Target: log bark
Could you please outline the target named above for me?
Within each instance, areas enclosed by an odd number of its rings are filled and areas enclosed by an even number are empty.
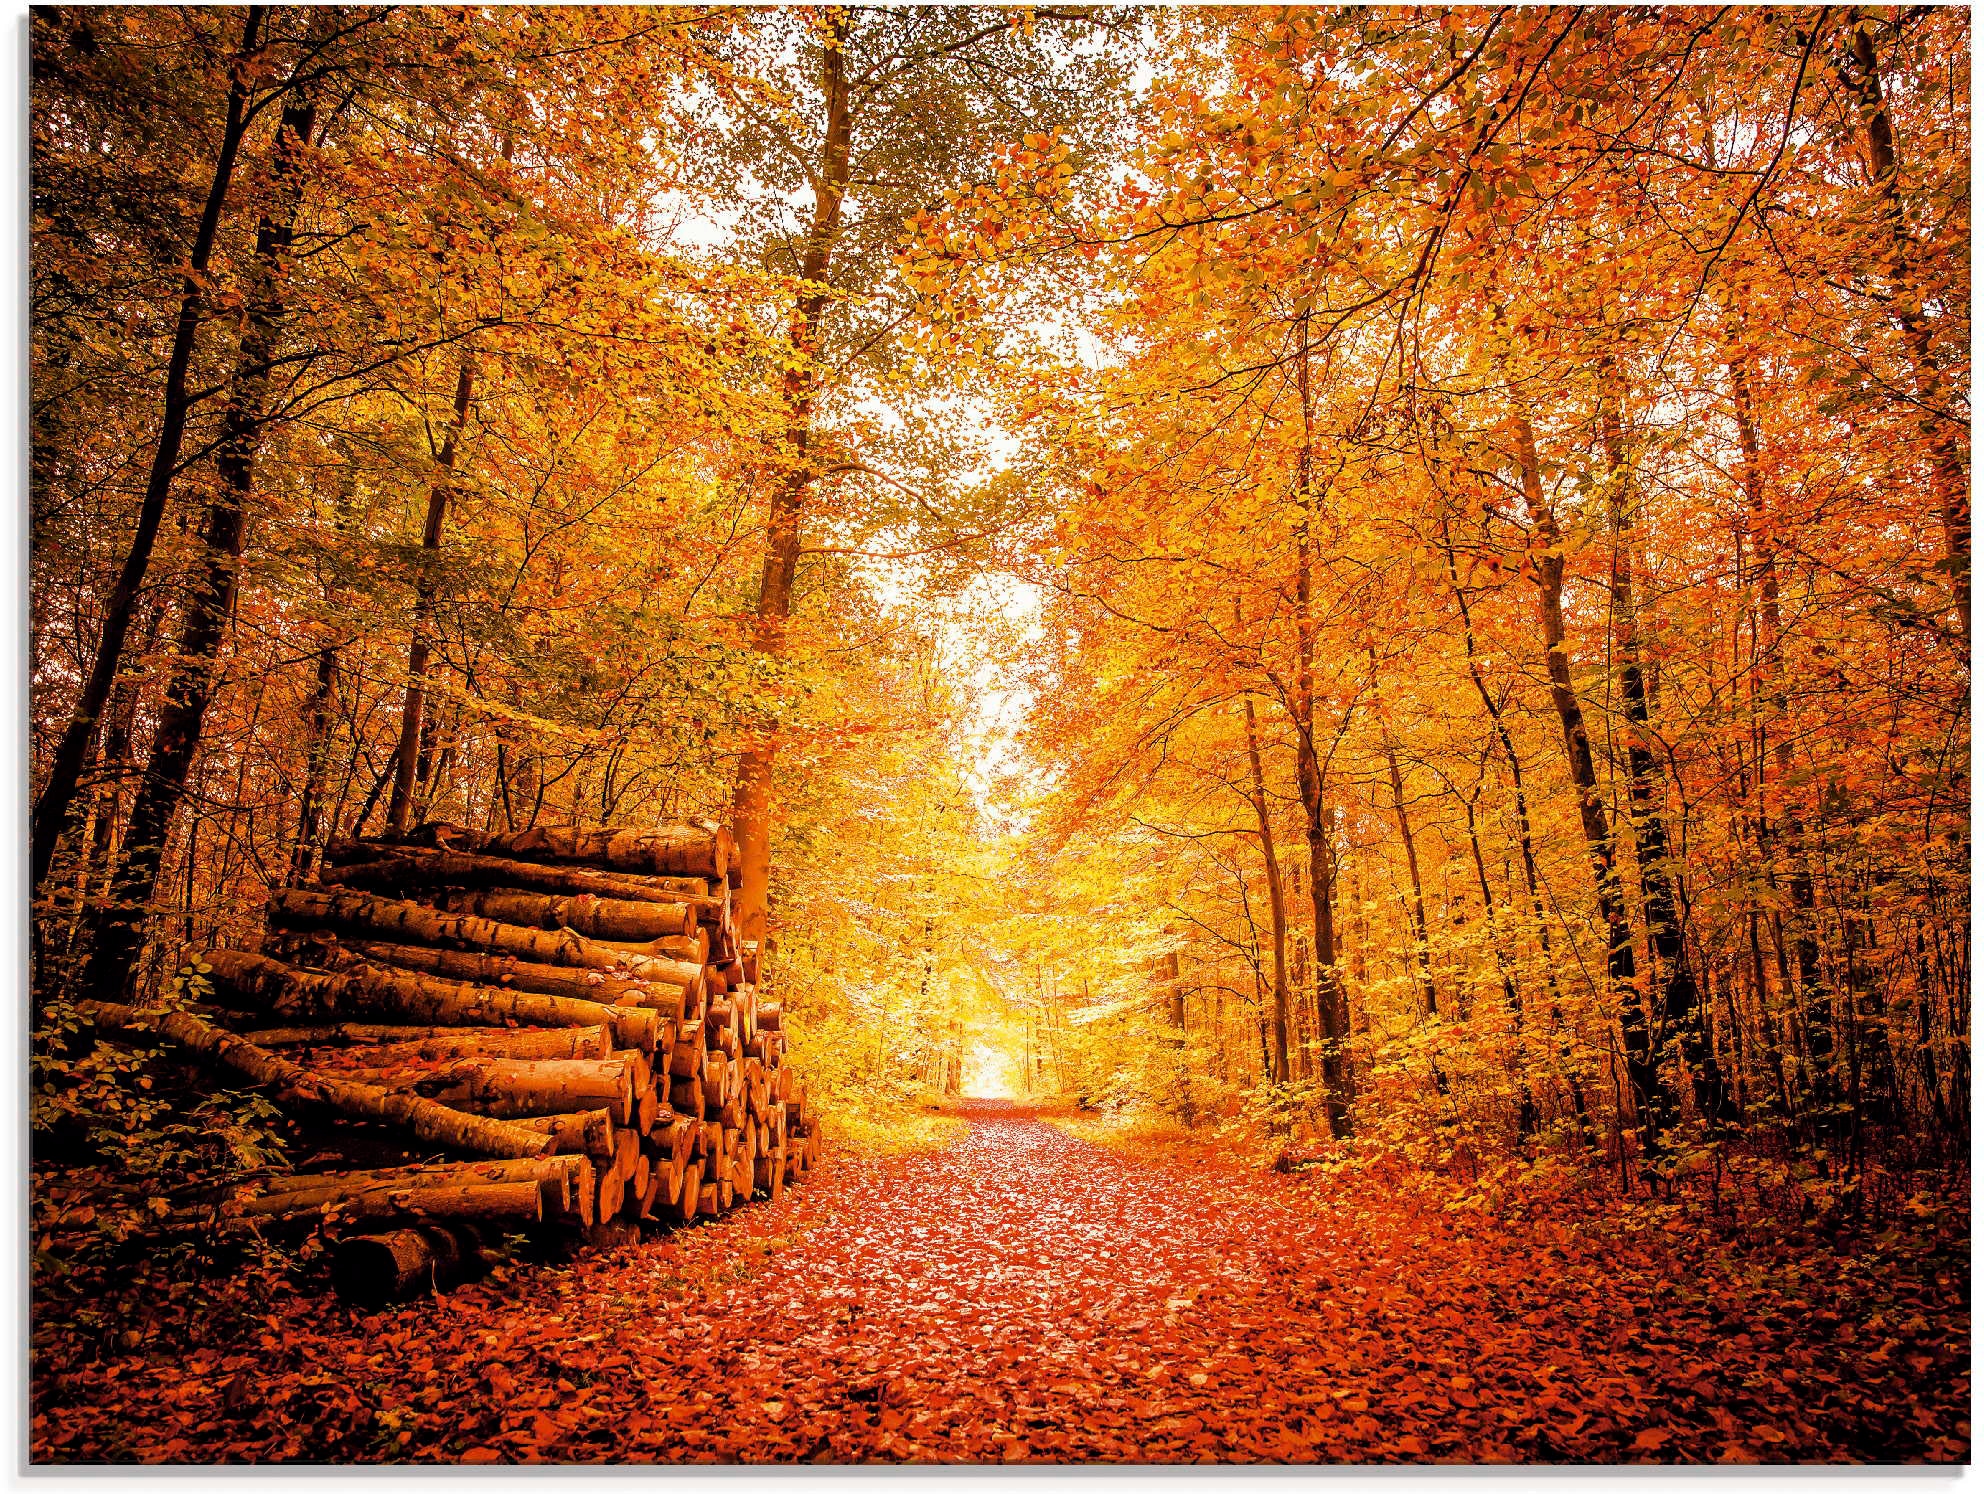
[[[150,1015],[107,1003],[79,1002],[79,1012],[102,1029],[117,1031],[153,1029],[203,1059],[242,1073],[254,1081],[355,1119],[386,1123],[406,1130],[422,1141],[485,1156],[523,1158],[547,1155],[553,1150],[552,1138],[509,1125],[504,1121],[466,1114],[428,1100],[316,1074],[183,1012]]]
[[[380,1062],[474,1056],[541,1059],[606,1058],[613,1050],[613,1037],[607,1026],[515,1030],[454,1028],[352,1023],[266,1029],[243,1033],[244,1038],[263,1047],[302,1046],[373,1046]]]
[[[331,859],[340,863],[322,874],[323,883],[381,892],[415,893],[434,887],[521,889],[570,896],[584,895],[690,910],[694,921],[720,925],[727,899],[661,885],[664,879],[606,873],[573,866],[553,865],[452,851],[368,841],[342,844],[331,849]]]
[[[690,933],[655,937],[640,943],[624,942],[616,943],[614,947],[626,953],[646,957],[657,957],[679,961],[701,967],[708,963],[709,949],[708,931],[700,925],[692,925]]]
[[[753,1171],[754,1188],[769,1195],[775,1200],[779,1195],[785,1160],[782,1147],[766,1150],[755,1160]]]
[[[727,1061],[721,1053],[711,1052],[706,1055],[701,1085],[703,1100],[703,1113],[710,1114],[719,1111],[726,1101],[728,1082]]]
[[[640,1137],[631,1131],[622,1129],[616,1136],[616,1150],[612,1168],[624,1178],[631,1176],[637,1159],[641,1152]]]
[[[534,963],[494,954],[434,949],[393,943],[355,941],[342,947],[365,961],[435,974],[454,980],[580,1000],[589,1003],[607,1002],[622,1008],[653,1009],[662,1018],[680,1018],[692,1004],[700,1007],[703,989],[699,979],[691,985]]]
[[[462,846],[479,854],[542,862],[580,862],[637,874],[725,881],[735,848],[729,829],[714,823],[682,821],[644,832],[627,827],[603,827],[592,829],[540,825],[527,830],[474,837],[474,844]]]
[[[482,1263],[473,1230],[467,1226],[439,1223],[380,1233],[349,1236],[337,1242],[331,1254],[331,1278],[339,1296],[357,1305],[376,1307],[423,1292],[446,1290],[477,1273]]]
[[[560,1027],[608,1026],[616,1043],[649,1048],[658,1039],[661,1023],[655,1012],[550,996],[522,993],[458,981],[410,975],[367,966],[337,974],[300,970],[266,957],[227,950],[209,950],[198,957],[212,968],[217,991],[252,1010],[289,1018],[336,1017],[355,1012],[425,1019],[436,1026],[499,1026],[507,1022]]]
[[[707,944],[691,906],[598,897],[590,892],[569,896],[502,889],[442,892],[436,902],[450,912],[470,914],[500,922],[552,931],[566,929],[602,941],[647,941],[657,945],[650,952],[680,959],[701,958]]]
[[[489,1059],[460,1062],[422,1079],[420,1087],[445,1102],[502,1118],[565,1114],[584,1109],[606,1109],[617,1127],[634,1125],[638,1094],[631,1065],[620,1059],[523,1060]]]
[[[519,926],[469,914],[442,912],[411,901],[385,899],[358,892],[328,892],[305,889],[280,889],[270,896],[270,916],[289,927],[319,927],[350,933],[439,945],[464,950],[494,952],[536,963],[636,975],[647,965],[668,966],[674,961],[650,960],[602,945],[581,935]]]
[[[393,1195],[403,1192],[478,1188],[500,1183],[531,1183],[539,1188],[544,1216],[591,1221],[581,1215],[592,1199],[594,1169],[582,1154],[285,1176],[265,1181],[259,1193],[231,1202],[246,1217],[283,1216],[326,1206]]]
[[[529,1180],[486,1184],[417,1186],[357,1193],[351,1196],[322,1202],[300,1202],[253,1216],[257,1222],[289,1222],[330,1219],[380,1219],[404,1217],[534,1223],[543,1217],[541,1185]]]
[[[582,1154],[601,1161],[611,1161],[616,1154],[615,1132],[610,1111],[603,1108],[515,1119],[514,1123],[520,1127],[552,1136],[558,1154]]]
[[[694,1123],[685,1117],[674,1116],[665,1124],[665,1128],[656,1134],[664,1146],[672,1165],[686,1162],[693,1148],[694,1136]]]

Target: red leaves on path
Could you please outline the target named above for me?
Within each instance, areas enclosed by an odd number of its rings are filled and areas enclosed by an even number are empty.
[[[58,1324],[38,1324],[32,1455],[39,1460],[1110,1460],[1961,1460],[1968,1455],[1968,1327],[1959,1256],[1799,1256],[1442,1211],[1406,1197],[1360,1197],[1369,1184],[1278,1179],[1228,1168],[1142,1162],[1085,1145],[1017,1111],[980,1106],[956,1148],[894,1159],[837,1158],[788,1201],[638,1247],[362,1318],[322,1298],[299,1298],[257,1336],[186,1345],[191,1323],[163,1331],[142,1356],[66,1365]]]

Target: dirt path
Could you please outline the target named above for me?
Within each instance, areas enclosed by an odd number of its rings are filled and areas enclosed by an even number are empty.
[[[955,1148],[897,1159],[836,1159],[792,1199],[501,1289],[487,1283],[365,1320],[312,1298],[229,1343],[225,1328],[178,1354],[166,1330],[140,1355],[37,1376],[33,1438],[36,1459],[792,1460],[1306,1460],[1962,1458],[1967,1455],[1967,1317],[1910,1330],[1907,1304],[1960,1289],[1952,1267],[1921,1261],[1913,1298],[1894,1260],[1802,1267],[1741,1257],[1741,1269],[1672,1258],[1660,1241],[1588,1243],[1545,1224],[1508,1224],[1234,1170],[1145,1163],[1080,1143],[1020,1112],[981,1105]]]

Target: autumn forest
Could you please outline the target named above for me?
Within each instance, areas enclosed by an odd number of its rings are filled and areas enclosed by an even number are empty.
[[[1970,857],[1969,18],[1959,7],[398,7],[36,7],[29,26],[30,1432],[34,1462],[1966,1462],[1969,1456]]]

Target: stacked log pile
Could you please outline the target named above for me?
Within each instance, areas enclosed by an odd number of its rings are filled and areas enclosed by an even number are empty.
[[[815,1163],[819,1143],[810,1101],[786,1054],[779,1004],[758,998],[754,952],[739,945],[731,917],[730,836],[714,824],[677,823],[654,830],[541,828],[494,834],[430,823],[404,838],[333,845],[318,884],[273,893],[263,953],[213,949],[198,957],[221,1012],[142,1019],[123,1007],[96,1006],[99,1025],[150,1025],[195,1054],[263,1085],[281,1104],[328,1118],[333,1155],[378,1157],[377,1126],[401,1144],[401,1166],[347,1168],[279,1178],[227,1205],[230,1219],[355,1223],[335,1250],[334,1273],[347,1294],[383,1298],[465,1274],[478,1225],[599,1233],[611,1221],[694,1221],[759,1197],[777,1198]],[[339,1135],[370,1130],[371,1145],[338,1145]],[[478,1160],[431,1161],[437,1150]]]

